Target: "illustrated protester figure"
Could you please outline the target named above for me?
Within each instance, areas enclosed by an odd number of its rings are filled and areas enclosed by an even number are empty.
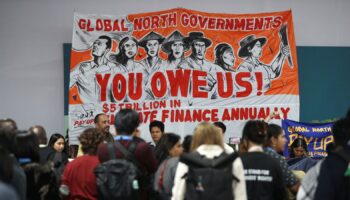
[[[106,36],[101,36],[95,40],[92,46],[91,56],[93,57],[92,60],[80,63],[70,72],[70,88],[77,84],[80,99],[81,99],[83,103],[96,103],[100,101],[100,88],[96,80],[96,74],[106,73],[111,71],[111,69],[117,67],[107,59],[107,55],[110,51],[112,42],[110,37]]]

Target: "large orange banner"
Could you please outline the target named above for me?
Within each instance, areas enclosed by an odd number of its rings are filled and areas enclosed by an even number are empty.
[[[275,123],[280,123],[281,118],[299,120],[299,100],[298,67],[292,17],[291,11],[253,14],[233,14],[207,13],[180,8],[163,11],[122,16],[112,16],[75,13],[74,20],[71,59],[69,102],[69,125],[70,141],[77,144],[77,137],[84,128],[93,126],[93,117],[99,113],[107,113],[113,123],[113,115],[122,108],[132,108],[138,110],[143,123],[141,127],[142,137],[149,141],[148,124],[155,119],[166,123],[166,132],[174,132],[184,135],[190,134],[197,123],[203,121],[223,121],[227,127],[226,140],[230,137],[239,137],[245,120],[265,118],[275,111],[281,114],[274,117]]]

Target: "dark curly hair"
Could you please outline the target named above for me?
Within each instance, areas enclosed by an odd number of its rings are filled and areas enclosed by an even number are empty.
[[[85,130],[84,130],[82,134],[80,135],[78,139],[79,139],[83,153],[86,154],[92,155],[96,155],[98,145],[103,142],[103,135],[102,130],[95,128],[89,128]]]

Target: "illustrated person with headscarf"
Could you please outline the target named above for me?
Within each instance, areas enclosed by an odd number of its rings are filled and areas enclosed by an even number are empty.
[[[271,64],[265,64],[260,61],[260,57],[262,56],[262,49],[268,40],[264,37],[260,37],[258,38],[254,35],[249,35],[240,41],[240,48],[238,54],[239,57],[244,58],[244,61],[240,65],[237,70],[237,72],[250,72],[251,74],[250,80],[253,85],[256,85],[256,80],[254,72],[261,72],[263,77],[263,86],[262,90],[264,91],[268,90],[271,86],[271,80],[278,78],[280,76],[283,66],[285,60],[290,54],[289,46],[286,46],[281,43],[281,48],[278,54],[274,59]]]
[[[234,67],[235,62],[235,58],[233,49],[230,44],[224,43],[219,43],[215,48],[215,64],[216,64],[221,67],[222,71],[229,71],[233,72],[235,71],[233,67]]]
[[[96,74],[101,73],[108,73],[117,66],[113,63],[112,63],[107,59],[107,55],[110,51],[112,42],[110,37],[106,36],[101,36],[95,40],[93,44],[91,53],[92,57],[92,60],[80,63],[70,72],[70,87],[77,85],[80,98],[84,103],[95,103],[100,101],[100,88],[96,80]]]

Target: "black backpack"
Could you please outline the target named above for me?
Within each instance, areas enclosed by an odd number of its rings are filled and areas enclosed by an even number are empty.
[[[127,149],[117,141],[115,143],[111,143],[107,144],[108,151],[110,160],[100,164],[95,170],[97,190],[98,194],[98,199],[110,200],[121,199],[125,200],[132,199],[138,199],[139,183],[138,179],[141,177],[141,172],[138,167],[139,165],[136,159],[133,154],[136,148],[137,143],[133,141],[129,145]],[[122,152],[125,158],[115,158],[115,148]]]
[[[239,181],[237,177],[232,174],[232,164],[234,160],[239,156],[235,153],[229,154],[223,153],[219,156],[212,159],[209,159],[201,155],[197,152],[193,152],[191,153],[182,155],[179,161],[184,163],[189,167],[188,171],[182,178],[186,178],[186,193],[185,197],[189,200],[207,200],[223,200],[234,199],[232,188],[232,184],[233,180]]]

